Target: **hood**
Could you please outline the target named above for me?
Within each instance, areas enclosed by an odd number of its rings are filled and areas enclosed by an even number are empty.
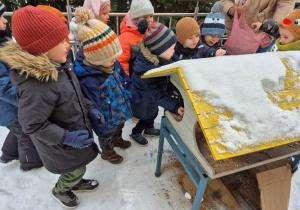
[[[138,74],[143,74],[149,70],[155,68],[159,67],[159,59],[157,55],[152,54],[150,50],[144,46],[144,42],[142,41],[141,40],[138,44],[138,46],[140,50],[140,52],[137,57],[134,64],[134,71]]]
[[[137,27],[133,26],[133,24],[129,22],[128,22],[127,18],[130,18],[130,14],[128,13],[127,13],[120,25],[120,30],[121,34],[125,33],[126,32],[133,33],[137,35],[142,35],[137,31]]]
[[[83,61],[85,58],[83,51],[83,47],[81,47],[76,54],[75,69],[74,67],[75,72],[78,77],[82,77],[88,75],[93,75],[106,74],[103,72],[98,70],[84,64]]]
[[[0,60],[4,62],[9,65],[11,69],[13,69],[18,72],[19,75],[23,75],[25,80],[30,77],[36,78],[37,80],[46,82],[50,79],[56,81],[58,76],[58,72],[55,67],[45,55],[33,56],[35,55],[30,54],[22,49],[19,44],[18,44],[10,39],[4,44],[6,45],[0,48]]]

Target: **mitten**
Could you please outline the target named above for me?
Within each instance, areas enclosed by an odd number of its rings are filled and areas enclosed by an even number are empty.
[[[66,133],[65,138],[63,142],[63,144],[74,147],[75,148],[83,148],[87,146],[92,143],[94,139],[93,138],[89,138],[89,131],[87,130],[83,130],[71,131],[66,130]]]

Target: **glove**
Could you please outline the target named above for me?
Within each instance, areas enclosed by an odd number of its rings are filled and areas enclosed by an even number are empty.
[[[82,148],[86,147],[92,143],[94,139],[92,138],[87,138],[89,137],[89,133],[88,130],[80,130],[69,132],[71,131],[66,130],[66,133],[65,138],[63,142],[63,144],[74,147],[75,148]]]
[[[88,117],[94,120],[96,120],[99,122],[97,123],[103,124],[107,123],[105,121],[105,119],[103,115],[100,111],[96,109],[92,109],[90,112],[89,110]]]

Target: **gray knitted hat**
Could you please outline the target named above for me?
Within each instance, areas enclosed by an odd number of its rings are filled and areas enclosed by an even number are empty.
[[[146,15],[154,14],[154,9],[150,1],[148,0],[132,0],[132,2],[130,8],[130,13],[131,19],[133,19]]]

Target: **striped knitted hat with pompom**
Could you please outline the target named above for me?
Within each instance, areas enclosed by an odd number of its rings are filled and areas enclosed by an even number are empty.
[[[80,41],[82,42],[83,50],[85,57],[91,64],[96,65],[101,65],[111,61],[115,59],[122,54],[121,46],[117,36],[111,28],[104,23],[99,20],[95,19],[93,13],[89,10],[85,8],[78,8],[75,13],[75,17],[78,24],[78,36]]]
[[[2,16],[5,11],[5,6],[0,0],[0,16]]]

